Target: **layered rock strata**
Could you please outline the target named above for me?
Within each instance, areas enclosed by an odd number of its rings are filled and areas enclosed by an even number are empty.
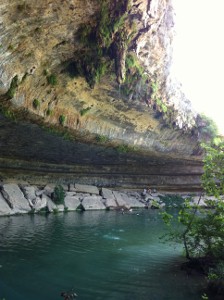
[[[0,5],[1,10],[0,85],[0,91],[3,96],[2,105],[7,107],[6,115],[11,113],[7,110],[25,110],[26,114],[34,114],[46,124],[65,127],[79,133],[90,133],[96,136],[99,140],[105,137],[122,141],[130,145],[144,147],[150,150],[187,156],[194,154],[198,146],[198,142],[191,129],[194,125],[194,115],[189,109],[178,112],[173,106],[175,95],[173,87],[169,80],[169,68],[172,60],[173,18],[172,0],[99,1],[95,0],[89,1],[78,0],[68,1],[57,0],[52,2],[47,0],[35,1],[23,1],[13,0],[9,2],[1,0]],[[179,128],[190,129],[190,135],[185,135]],[[106,72],[101,71],[109,65]],[[122,56],[121,51],[126,51]]]

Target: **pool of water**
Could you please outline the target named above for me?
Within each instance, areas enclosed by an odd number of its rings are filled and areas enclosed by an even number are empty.
[[[202,280],[196,276],[188,277],[186,273],[180,270],[180,263],[183,259],[181,246],[175,248],[167,243],[161,243],[160,236],[166,232],[158,211],[144,210],[123,214],[116,212],[71,212],[63,214],[37,215],[29,215],[0,218],[0,299],[13,300],[52,300],[63,299],[60,292],[73,290],[77,293],[80,300],[99,300],[103,299],[124,300],[136,299],[141,300],[196,300],[201,299]]]

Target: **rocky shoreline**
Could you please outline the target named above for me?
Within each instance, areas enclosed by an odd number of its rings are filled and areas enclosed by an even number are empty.
[[[172,200],[167,202],[167,195],[158,193],[155,191],[143,193],[134,191],[130,192],[113,191],[107,188],[101,188],[91,185],[76,184],[62,185],[61,188],[63,188],[64,194],[63,204],[56,204],[54,197],[55,187],[58,185],[47,185],[43,187],[39,187],[27,184],[5,183],[0,184],[0,216],[7,216],[30,213],[46,213],[82,210],[120,210],[123,212],[126,210],[150,208],[155,209],[163,208],[166,206],[177,207],[181,205],[186,197],[190,195],[172,195]],[[191,203],[196,204],[199,196],[191,196]],[[206,205],[203,198],[201,201],[201,205]],[[177,198],[175,202],[175,197]]]

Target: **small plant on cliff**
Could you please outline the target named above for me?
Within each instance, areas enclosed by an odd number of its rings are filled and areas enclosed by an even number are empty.
[[[55,203],[55,204],[60,205],[60,204],[64,204],[65,192],[62,186],[60,185],[56,185],[58,186],[55,186],[53,194],[53,199]]]
[[[12,120],[16,121],[16,117],[15,113],[7,108],[4,107],[0,105],[0,112],[6,117]]]
[[[53,114],[53,110],[48,108],[46,111],[46,115],[48,116],[52,116]]]
[[[15,94],[16,90],[18,86],[18,75],[17,75],[15,76],[14,76],[11,82],[10,87],[6,94],[9,98],[13,98]]]
[[[109,141],[109,137],[108,137],[104,135],[97,135],[96,137],[96,141],[100,143],[105,143]]]
[[[80,111],[80,115],[83,116],[89,112],[91,108],[92,107],[86,107],[88,108],[84,108]]]
[[[116,150],[120,153],[124,153],[133,152],[137,151],[137,148],[133,146],[131,146],[124,144],[120,144],[122,145],[118,145],[116,148]]]
[[[33,106],[36,110],[37,109],[40,107],[40,101],[38,99],[34,99],[33,102]]]
[[[62,124],[62,127],[65,123],[66,117],[64,115],[60,115],[59,118],[59,122],[61,126]]]
[[[53,85],[53,86],[57,85],[58,81],[57,83],[57,78],[55,74],[50,74],[52,75],[47,76],[47,80],[48,84]]]

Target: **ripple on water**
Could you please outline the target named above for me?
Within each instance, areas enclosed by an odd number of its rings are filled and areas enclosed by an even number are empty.
[[[170,299],[175,300],[200,300],[195,284],[178,269],[181,252],[181,248],[174,249],[168,245],[160,242],[158,237],[164,233],[164,229],[157,212],[143,211],[140,216],[132,215],[122,215],[115,212],[87,212],[83,214],[73,213],[45,216],[31,216],[14,217],[0,220],[0,249],[1,253],[0,260],[0,297],[16,300],[37,300],[44,299],[53,300],[60,299],[60,292],[74,288],[81,300],[123,300],[127,299],[154,300]]]

